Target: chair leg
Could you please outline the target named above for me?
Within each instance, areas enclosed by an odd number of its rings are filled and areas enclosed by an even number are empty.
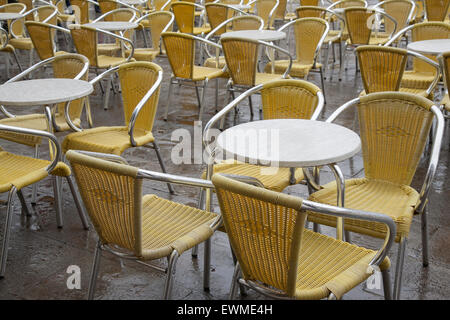
[[[93,123],[91,109],[90,105],[90,101],[89,96],[85,98],[85,109],[86,117],[88,124],[89,128],[93,128]]]
[[[4,233],[2,243],[2,249],[0,259],[0,279],[3,278],[5,274],[7,257],[9,244],[10,231],[12,220],[13,213],[14,209],[13,198],[17,191],[16,187],[14,187],[9,191],[8,198],[5,226],[4,227]]]
[[[204,81],[202,96],[201,105],[200,103],[199,117],[199,121],[201,121],[202,114],[203,114],[206,101],[206,91],[208,83],[208,79],[207,77]]]
[[[88,294],[88,300],[93,300],[94,296],[95,288],[98,274],[101,256],[102,251],[100,238],[97,243],[96,250],[95,248],[94,258],[89,285]]]
[[[171,100],[171,96],[173,84],[173,79],[172,77],[169,81],[169,85],[168,96],[167,103],[165,108],[164,121],[168,121],[167,120],[169,109],[170,104]]]
[[[60,186],[61,182],[59,177],[56,176],[52,176],[53,187],[54,193],[54,202],[56,214],[57,225],[58,229],[63,227],[62,206],[61,198],[60,193]]]
[[[428,256],[428,243],[427,222],[427,216],[428,208],[427,205],[421,215],[421,225],[422,241],[422,245],[423,267],[427,267],[429,263]]]
[[[204,209],[205,194],[205,190],[201,188],[199,198],[198,205],[197,207],[202,210]],[[191,251],[192,258],[197,258],[198,256],[198,245],[197,245],[192,248],[192,253]]]
[[[157,143],[155,139],[152,143],[153,143],[153,147],[156,153],[161,169],[163,173],[167,173],[166,168],[160,153],[160,149],[158,144]],[[174,194],[174,192],[173,188],[170,183],[167,183],[168,188],[170,193],[173,194]]]
[[[210,277],[211,257],[211,238],[208,238],[208,239],[204,241],[204,271],[203,286],[205,291],[209,291],[210,289]]]
[[[177,251],[175,249],[170,256],[168,263],[167,276],[164,292],[164,300],[169,300],[171,296],[173,284],[173,278],[175,274],[176,270],[176,263],[178,259],[179,255]]]
[[[392,300],[391,284],[390,277],[389,269],[381,271],[382,274],[383,286],[385,300]]]
[[[215,81],[215,111],[217,114],[218,110],[218,104],[219,88],[219,78],[216,78]]]
[[[345,68],[346,50],[346,44],[343,45],[343,48],[342,46],[342,42],[340,45],[340,66],[339,77],[339,81],[342,81],[344,68]]]
[[[400,298],[401,285],[401,281],[403,269],[404,259],[407,240],[403,236],[400,240],[399,244],[399,248],[397,257],[396,270],[393,295],[395,300],[399,300]]]
[[[105,92],[104,105],[104,110],[108,110],[109,100],[110,93],[111,89],[112,79],[113,79],[111,76],[111,78],[107,80],[107,84]]]
[[[77,208],[80,219],[85,230],[89,230],[89,224],[87,220],[85,212],[78,195],[76,190],[74,186],[72,177],[68,176],[66,178],[71,192],[76,206]]]
[[[327,47],[327,51],[325,57],[326,57],[324,63],[324,75],[325,73],[324,79],[327,79],[327,75],[328,67],[329,62],[330,50],[333,50],[333,54],[334,53],[333,46],[334,45],[330,42]],[[331,74],[330,77],[331,79]]]
[[[31,216],[31,211],[30,211],[25,199],[25,198],[21,190],[18,190],[17,193],[19,200],[20,200],[22,213],[23,214],[29,217]]]
[[[250,94],[248,97],[249,103],[249,107],[251,119],[253,120],[254,115],[253,108],[252,100]]]
[[[236,296],[238,285],[237,287],[240,271],[239,263],[237,262],[235,266],[234,272],[233,274],[231,286],[229,296],[229,300],[233,300]]]
[[[326,104],[327,103],[325,91],[324,78],[322,67],[319,68],[320,71],[321,83],[324,99],[324,104]]]
[[[31,201],[32,205],[36,205],[37,201],[37,191],[39,183],[40,182],[37,182],[32,185],[32,197]],[[34,158],[38,159],[39,157],[39,145],[35,145],[35,147]]]
[[[14,50],[13,55],[18,66],[21,73],[23,70],[23,69],[20,63],[17,55],[15,51]]]

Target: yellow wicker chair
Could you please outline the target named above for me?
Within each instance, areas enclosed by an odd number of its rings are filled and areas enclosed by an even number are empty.
[[[163,41],[172,71],[172,75],[169,82],[168,100],[165,109],[164,120],[167,120],[171,98],[172,88],[176,80],[180,84],[187,82],[194,83],[199,107],[199,120],[200,122],[206,103],[206,89],[208,81],[223,76],[224,72],[222,69],[199,66],[195,66],[195,45],[197,41],[201,44],[206,43],[221,50],[219,45],[208,40],[202,38],[187,34],[171,32],[164,32],[162,36]],[[202,97],[200,100],[200,94],[197,87],[202,85],[203,89]],[[218,102],[216,93],[216,109]],[[218,89],[216,86],[216,92]]]
[[[215,27],[211,32],[206,35],[205,39],[209,40],[214,37],[225,32],[231,31],[248,30],[262,30],[264,26],[264,21],[260,17],[253,15],[243,15],[241,16],[236,16],[226,20]],[[205,44],[204,50],[207,54],[208,58],[205,60],[204,65],[206,67],[219,68],[224,68],[226,63],[223,55],[219,56],[219,60],[217,64],[217,60],[216,55],[211,54],[208,48],[207,44]],[[229,74],[224,74],[224,77],[229,78]]]
[[[122,37],[110,32],[85,26],[83,25],[72,24],[69,27],[76,50],[80,54],[84,55],[89,59],[90,67],[98,74],[99,70],[106,70],[134,60],[132,58],[134,51],[134,47],[132,41],[126,38]],[[98,34],[100,33],[107,35],[113,38],[117,38],[124,43],[128,44],[131,48],[130,54],[126,57],[116,57],[98,54]],[[113,74],[112,74],[107,84],[104,101],[104,110],[108,109],[110,90],[112,86],[114,91]]]
[[[220,3],[216,3],[212,2],[214,3],[209,3],[205,4],[205,9],[209,24],[211,29],[216,29],[218,25],[227,20],[231,18],[237,13],[241,13],[245,14],[244,12],[234,8],[226,4]],[[214,33],[218,36],[225,32],[225,27],[221,28]]]
[[[127,165],[121,157],[99,154],[87,155],[74,151],[69,151],[66,155],[71,165],[84,203],[99,237],[95,253],[88,293],[88,298],[93,299],[99,267],[101,252],[105,250],[122,258],[145,262],[162,258],[168,258],[168,267],[146,265],[160,271],[167,273],[164,295],[164,299],[170,299],[175,268],[178,257],[187,250],[200,243],[208,240],[221,222],[221,218],[217,214],[205,211],[164,199],[152,194],[142,196],[144,179],[175,183],[199,187],[213,188],[212,183],[204,180],[164,174],[143,170]],[[97,159],[98,156],[109,160]]]
[[[67,12],[68,7],[67,9],[66,1],[64,0],[57,0],[55,4],[58,10],[57,17],[58,21],[62,24],[78,23],[77,22],[77,18],[75,14],[75,13],[70,14],[72,13]],[[73,10],[74,5],[71,5],[73,11],[78,10],[80,9],[77,9]]]
[[[387,254],[395,235],[395,225],[390,217],[377,213],[345,209],[324,205],[292,196],[260,188],[217,174],[212,178],[218,197],[224,224],[233,251],[237,260],[230,291],[230,300],[235,297],[238,284],[255,290],[270,298],[287,299],[341,299],[343,295],[367,279],[378,269],[382,271],[385,299],[391,299],[389,270],[390,262]],[[375,221],[388,229],[385,242],[378,251],[367,249],[305,229],[305,223],[308,212],[320,212],[332,218],[339,217],[359,219],[358,221],[370,223]]]
[[[152,42],[152,48],[135,48],[133,56],[137,61],[152,61],[159,55],[165,53],[161,46],[161,35],[163,32],[170,31],[173,25],[174,20],[174,16],[172,12],[168,11],[152,11],[152,12],[143,16],[137,20],[136,19],[136,23],[141,23],[146,20],[146,25],[150,30]],[[127,55],[130,50],[126,50]]]
[[[380,46],[368,45],[357,47],[356,52],[360,66],[362,79],[365,90],[360,94],[363,95],[370,93],[384,91],[393,91],[408,92],[420,95],[427,98],[432,98],[434,90],[439,80],[439,65],[433,61],[415,52],[399,48]],[[405,88],[401,86],[404,73],[408,58],[408,55],[434,66],[435,70],[435,74],[434,81],[430,84],[428,88],[421,89]]]
[[[61,51],[56,51],[56,43],[55,39],[57,35],[56,32],[60,31],[66,34],[70,34],[69,30],[58,26],[46,23],[31,21],[26,21],[25,24],[27,31],[30,36],[31,40],[40,60],[44,60],[57,55],[64,54],[67,52]]]
[[[280,0],[253,0],[247,3],[254,8],[254,13],[263,19],[265,24],[264,27],[266,29],[273,29],[273,25],[276,11],[279,5]]]
[[[448,12],[450,4],[450,0],[423,0],[424,4],[424,20],[427,21],[443,21],[448,18]]]
[[[279,29],[279,31],[284,31],[291,26],[294,30],[295,37],[296,58],[292,61],[292,65],[290,70],[289,75],[296,78],[302,78],[307,79],[310,72],[320,72],[322,90],[325,97],[326,97],[325,92],[323,72],[323,65],[316,60],[320,57],[320,50],[329,30],[329,25],[324,19],[318,18],[303,18],[301,19],[297,19],[286,24]],[[276,60],[274,63],[274,73],[283,73],[286,69],[289,63],[289,60]],[[265,72],[269,72],[272,68],[272,62],[269,62],[265,68]]]
[[[21,72],[22,72],[22,68],[19,61],[16,53],[14,47],[8,44],[9,38],[8,32],[2,28],[0,26],[0,52],[8,53],[9,54],[13,55],[16,62],[20,71]],[[6,70],[6,74],[7,78],[10,78],[9,69],[9,58],[6,62],[5,66]]]
[[[383,45],[390,41],[397,29],[397,22],[391,16],[376,9],[370,9],[358,7],[351,7],[343,9],[346,23],[346,27],[350,38],[344,43],[342,65],[341,63],[340,77],[342,80],[342,74],[345,67],[345,62],[348,48],[352,50],[361,45]],[[390,34],[382,34],[377,31],[373,33],[373,30],[377,23],[377,14],[385,21],[389,20],[394,24],[394,28]],[[356,64],[355,71],[358,69]]]
[[[202,36],[207,33],[210,32],[211,28],[205,24],[198,26],[195,25],[195,16],[196,9],[203,11],[204,7],[195,3],[184,1],[176,1],[171,4],[171,9],[175,17],[175,19],[178,29],[182,33],[184,33]]]
[[[386,45],[386,47],[390,45],[409,31],[411,32],[411,41],[416,41],[436,39],[446,39],[450,38],[450,24],[443,22],[421,22],[423,23],[418,23],[400,30]],[[411,90],[424,90],[429,87],[436,77],[436,68],[423,60],[413,59],[412,70],[405,71],[404,75],[403,75],[401,87],[407,88],[411,88]],[[435,62],[437,62],[437,57],[430,55],[424,55]]]
[[[0,123],[0,131],[6,135],[15,135],[13,134],[33,136],[36,139],[47,138],[52,146],[53,156],[51,161],[33,158],[8,152],[0,148],[0,193],[8,193],[7,206],[2,243],[2,249],[0,259],[0,279],[5,276],[10,234],[14,208],[14,197],[17,193],[22,206],[22,212],[27,215],[31,214],[25,201],[25,198],[22,192],[23,188],[34,184],[51,175],[53,179],[55,206],[57,225],[60,229],[63,225],[62,206],[58,186],[56,182],[56,176],[65,177],[68,183],[80,216],[83,226],[87,230],[89,227],[85,215],[72,181],[70,168],[62,162],[57,162],[60,157],[60,147],[56,137],[48,132],[8,126]],[[47,109],[49,119],[51,116],[49,110]]]
[[[121,126],[105,126],[83,130],[77,129],[78,132],[72,133],[66,136],[62,144],[64,154],[69,150],[82,150],[120,155],[127,149],[140,146],[152,148],[154,149],[163,172],[166,172],[165,166],[159,151],[159,147],[152,133],[153,126],[156,114],[162,77],[162,69],[156,64],[149,62],[130,62],[110,69],[104,73],[112,74],[117,71],[119,75],[122,93],[125,121],[125,125]],[[104,76],[100,75],[90,83],[94,83]],[[172,187],[168,185],[169,191],[173,193]]]
[[[444,53],[438,57],[441,68],[442,71],[443,69],[443,76],[444,80],[445,88],[446,89],[445,94],[440,103],[441,106],[444,112],[444,116],[449,119],[450,107],[450,100],[448,91],[450,87],[450,52],[446,52]]]
[[[333,122],[340,113],[352,106],[357,107],[360,126],[365,177],[345,180],[345,207],[358,210],[364,210],[382,213],[392,218],[397,226],[395,241],[399,243],[394,290],[394,298],[400,298],[401,281],[406,243],[413,217],[416,213],[422,217],[422,243],[423,265],[428,266],[428,249],[426,211],[429,191],[437,165],[443,133],[443,117],[441,112],[430,100],[410,93],[394,92],[380,92],[366,95],[350,101],[339,108],[328,118],[326,122]],[[436,119],[436,129],[427,173],[420,193],[413,189],[410,185],[428,138],[433,119]],[[377,223],[367,223],[345,218],[344,222],[345,230],[383,239],[386,235],[385,227]],[[326,185],[320,190],[310,195],[309,200],[326,204],[335,205],[337,195],[336,184],[333,182]],[[337,220],[317,213],[308,212],[308,221],[335,227]]]
[[[75,23],[78,24],[85,24],[91,22],[90,18],[89,17],[89,8],[90,4],[94,5],[98,5],[98,3],[94,1],[88,0],[70,0],[71,5],[74,9],[74,14],[76,18]]]

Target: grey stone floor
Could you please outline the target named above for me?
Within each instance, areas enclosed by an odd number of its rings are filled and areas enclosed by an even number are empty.
[[[61,230],[56,227],[55,213],[52,206],[53,198],[50,178],[39,184],[38,200],[29,219],[21,217],[18,199],[13,220],[6,275],[0,282],[0,299],[82,299],[86,297],[91,265],[97,237],[93,227],[88,231],[83,230],[67,185],[63,184],[64,206],[64,226]],[[429,212],[430,266],[426,268],[422,267],[421,252],[420,218],[415,217],[407,247],[403,280],[402,299],[450,299],[450,220],[448,207],[450,203],[449,146],[450,135],[447,122],[440,160],[430,197]],[[198,258],[194,260],[188,251],[179,259],[173,294],[174,299],[189,300],[227,299],[233,268],[233,264],[226,235],[218,231],[213,237],[210,292],[203,291],[203,246],[200,246]],[[167,101],[168,81],[171,71],[166,57],[158,57],[154,62],[162,66],[164,73],[158,112],[153,132],[160,144],[169,173],[199,178],[204,166],[197,164],[174,165],[171,160],[172,149],[177,142],[171,138],[175,129],[185,129],[193,134],[193,123],[198,117],[197,102],[193,88],[182,87],[174,89],[168,122],[162,120],[163,108]],[[101,264],[95,299],[162,299],[165,275],[131,261],[121,260],[105,252]],[[321,118],[326,119],[338,106],[357,96],[363,87],[358,73],[355,77],[354,60],[350,58],[350,65],[341,83],[337,79],[337,68],[332,79],[328,77],[325,83],[327,103]],[[110,110],[103,110],[101,91],[97,88],[91,99],[92,109],[95,125],[121,125],[123,121],[120,94],[111,94]],[[197,204],[198,190],[179,186],[175,187],[176,194],[170,196],[165,185],[157,182],[145,182],[145,193],[151,193],[192,206]],[[160,171],[154,150],[139,148],[126,151],[123,156],[133,165],[150,170]],[[358,155],[340,164],[346,177],[363,177],[362,157]],[[370,292],[359,286],[346,295],[343,299],[382,299],[381,291]],[[66,270],[73,265],[79,266],[81,271],[81,289],[68,289],[66,282],[70,275]],[[208,120],[215,114],[213,81],[207,91],[207,105],[202,121]],[[227,120],[227,125],[249,121],[249,109],[244,103],[235,119],[231,115]],[[413,183],[413,187],[420,188],[425,173],[428,158],[423,157]],[[1,147],[14,152],[32,155],[32,149],[1,141]],[[380,245],[379,241],[354,235],[353,239],[356,243],[374,248]],[[285,192],[301,196],[307,196],[307,189],[301,185],[287,188]],[[339,119],[338,123],[353,129],[353,113],[349,112]],[[225,104],[225,80],[220,80],[219,107]],[[26,110],[19,108],[9,108],[16,113],[39,112],[40,107],[31,107]],[[0,210],[4,218],[6,196],[0,194]],[[320,181],[325,182],[332,179],[330,172],[324,169]],[[394,269],[397,250],[396,244],[390,254]],[[265,299],[260,295],[250,292],[246,299]],[[260,101],[254,98],[255,120],[259,117],[257,110]],[[4,64],[0,64],[1,83],[5,81]],[[309,80],[319,85],[319,76],[313,74]],[[4,220],[0,218],[0,235],[3,236]],[[25,190],[28,202],[31,198],[31,189]],[[42,145],[42,156],[47,156],[46,146]],[[333,231],[324,228],[323,232],[333,235]],[[62,141],[65,132],[57,135]],[[25,63],[26,55],[19,57]],[[219,210],[215,201],[213,210]],[[12,73],[17,73],[17,69],[13,67]]]

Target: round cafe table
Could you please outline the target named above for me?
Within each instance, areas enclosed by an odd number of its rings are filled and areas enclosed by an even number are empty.
[[[415,51],[422,54],[433,55],[437,56],[438,55],[444,53],[442,52],[450,51],[450,39],[435,39],[431,40],[423,40],[419,41],[411,42],[407,45],[407,49],[410,50]]]
[[[84,24],[84,26],[90,27],[93,28],[112,32],[119,31],[123,31],[133,29],[138,27],[138,24],[132,22],[120,21],[101,21],[97,22],[93,22]]]
[[[23,15],[18,13],[10,13],[0,12],[0,21],[13,20],[18,19],[23,17]]]
[[[221,35],[221,39],[229,37],[234,37],[247,39],[251,39],[265,41],[273,41],[280,40],[286,38],[286,33],[281,31],[269,30],[238,30],[240,31],[236,31],[226,32]]]
[[[337,163],[350,158],[359,152],[361,148],[361,141],[359,136],[351,130],[336,124],[318,121],[295,119],[268,120],[254,121],[238,125],[230,128],[221,133],[217,138],[216,160],[232,159],[252,164],[270,167],[266,173],[270,175],[270,171],[278,167],[297,168],[304,168],[320,166],[328,166],[334,174],[337,181],[338,195],[337,202],[338,206],[344,206],[345,185],[344,177]],[[337,237],[343,240],[343,221],[340,217],[338,220]]]

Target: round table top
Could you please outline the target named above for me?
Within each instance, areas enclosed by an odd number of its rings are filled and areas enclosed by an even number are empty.
[[[252,164],[276,167],[308,167],[336,163],[354,156],[361,149],[361,141],[359,136],[351,130],[336,124],[318,121],[295,119],[279,119],[275,120],[267,120],[255,121],[235,126],[224,131],[217,137],[217,159],[233,159]]]
[[[123,21],[98,21],[100,22],[95,22],[84,24],[84,26],[86,26],[98,29],[109,31],[122,31],[136,28],[138,26],[136,23]]]
[[[251,6],[247,4],[230,4],[229,6],[236,9],[240,10],[244,10],[252,8],[251,7]]]
[[[434,39],[432,40],[426,40],[411,42],[407,45],[407,49],[421,53],[421,54],[438,55],[444,52],[450,51],[450,39]]]
[[[89,82],[81,80],[58,78],[49,78],[45,79],[36,79],[13,82],[0,85],[0,104],[11,106],[47,105],[75,100],[86,96],[93,92],[93,86]]]
[[[238,31],[234,31],[223,33],[220,38],[234,37],[248,39],[260,40],[265,41],[273,41],[280,40],[286,38],[286,33],[281,31],[269,30],[242,30]]]
[[[19,19],[19,18],[23,17],[23,15],[18,13],[5,13],[0,12],[0,21],[6,20],[10,20]]]
[[[129,5],[136,5],[145,4],[146,1],[144,0],[119,0],[122,2]]]

